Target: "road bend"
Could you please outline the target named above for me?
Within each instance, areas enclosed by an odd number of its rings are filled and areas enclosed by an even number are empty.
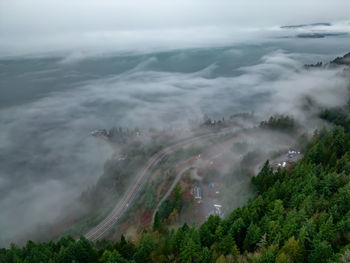
[[[161,205],[170,195],[180,180],[183,174],[187,171],[191,169],[198,169],[194,166],[188,166],[184,168],[176,175],[176,176],[171,186],[166,193],[158,203],[155,209],[152,217],[154,221],[154,219],[155,215]]]
[[[198,136],[186,139],[164,149],[152,156],[141,170],[137,174],[133,182],[127,189],[124,195],[117,204],[107,216],[106,218],[102,220],[99,224],[88,232],[85,236],[89,241],[95,241],[103,237],[106,232],[117,222],[133,201],[136,197],[144,185],[148,178],[151,173],[160,161],[167,155],[181,148],[192,144],[197,142],[201,140],[209,139],[213,137],[217,137],[222,135],[236,131],[237,130],[232,128],[228,128],[219,132],[211,133]]]

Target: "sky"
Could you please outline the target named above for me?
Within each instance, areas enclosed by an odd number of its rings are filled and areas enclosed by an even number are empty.
[[[210,0],[139,0],[121,1],[103,0],[97,1],[85,0],[67,1],[36,0],[8,1],[4,0],[0,2],[0,56],[31,55],[49,53],[70,52],[80,50],[98,52],[146,51],[152,49],[170,49],[216,45],[221,45],[254,38],[263,30],[276,31],[280,25],[345,21],[349,20],[348,12],[350,5],[349,0],[263,0],[222,0],[218,1]]]

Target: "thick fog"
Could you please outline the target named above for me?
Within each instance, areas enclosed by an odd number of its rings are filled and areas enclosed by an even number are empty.
[[[189,119],[200,119],[205,114],[219,118],[240,112],[256,112],[262,117],[278,112],[292,115],[300,119],[304,117],[301,111],[303,97],[310,96],[321,106],[335,106],[344,103],[347,96],[347,80],[340,76],[341,69],[299,72],[303,64],[298,53],[287,53],[281,50],[272,51],[262,56],[258,55],[255,62],[250,65],[232,67],[232,72],[226,72],[223,58],[230,56],[243,61],[254,48],[245,51],[232,48],[215,50],[213,60],[198,62],[194,61],[193,69],[186,72],[179,71],[183,61],[188,63],[197,57],[214,51],[208,50],[175,52],[167,55],[155,54],[139,58],[135,66],[120,73],[68,84],[69,89],[41,92],[29,101],[18,104],[14,102],[0,111],[1,180],[0,221],[2,236],[6,238],[30,230],[38,223],[49,222],[63,214],[62,209],[90,185],[94,183],[102,172],[103,164],[113,152],[104,141],[87,136],[91,130],[116,126],[148,128],[186,127]],[[58,71],[63,71],[68,65],[76,67],[81,70],[88,61],[81,61],[79,65],[57,60],[49,64],[56,64],[57,70],[52,72],[33,72],[27,73],[32,81],[47,81],[52,84],[60,81]],[[103,59],[99,63],[114,64]],[[207,65],[199,70],[193,70],[202,65]],[[316,58],[329,58],[319,54]],[[14,94],[10,99],[15,100]]]
[[[204,114],[218,119],[238,112],[254,112],[262,119],[277,112],[291,115],[312,126],[311,117],[302,110],[305,97],[311,97],[318,107],[330,107],[344,104],[348,95],[348,79],[342,75],[342,68],[307,71],[302,69],[305,63],[325,62],[350,51],[348,12],[350,5],[348,1],[243,1],[154,1],[64,1],[1,1],[0,6],[0,222],[1,239],[6,242],[25,232],[34,230],[37,225],[50,222],[65,213],[64,208],[83,191],[96,182],[103,171],[103,164],[114,151],[103,141],[87,135],[93,130],[112,127],[147,128],[187,127],[190,119],[202,119]],[[297,25],[315,22],[331,22],[326,25],[315,25],[292,28],[280,28],[281,25]],[[326,35],[317,38],[307,36],[315,33]]]

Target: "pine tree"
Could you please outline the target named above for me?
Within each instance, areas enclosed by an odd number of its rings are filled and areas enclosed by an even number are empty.
[[[225,255],[230,254],[231,254],[235,245],[235,242],[232,236],[230,235],[226,235],[221,241],[219,247],[221,253]]]
[[[191,238],[188,238],[184,243],[184,244],[181,249],[180,254],[180,256],[181,262],[188,263],[196,262],[194,261],[199,258],[199,248]]]
[[[162,225],[162,221],[160,217],[159,212],[157,211],[154,218],[153,228],[153,232],[154,231],[160,230]]]

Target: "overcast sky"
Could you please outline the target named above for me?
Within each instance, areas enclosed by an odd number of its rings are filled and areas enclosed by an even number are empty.
[[[349,20],[350,0],[246,0],[127,0],[100,0],[96,1],[86,0],[63,0],[59,1],[41,0],[2,0],[0,4],[0,52],[1,56],[39,53],[57,51],[70,51],[94,49],[118,51],[165,47],[169,49],[176,48],[222,44],[238,41],[257,33],[260,29],[289,24],[343,21]]]

